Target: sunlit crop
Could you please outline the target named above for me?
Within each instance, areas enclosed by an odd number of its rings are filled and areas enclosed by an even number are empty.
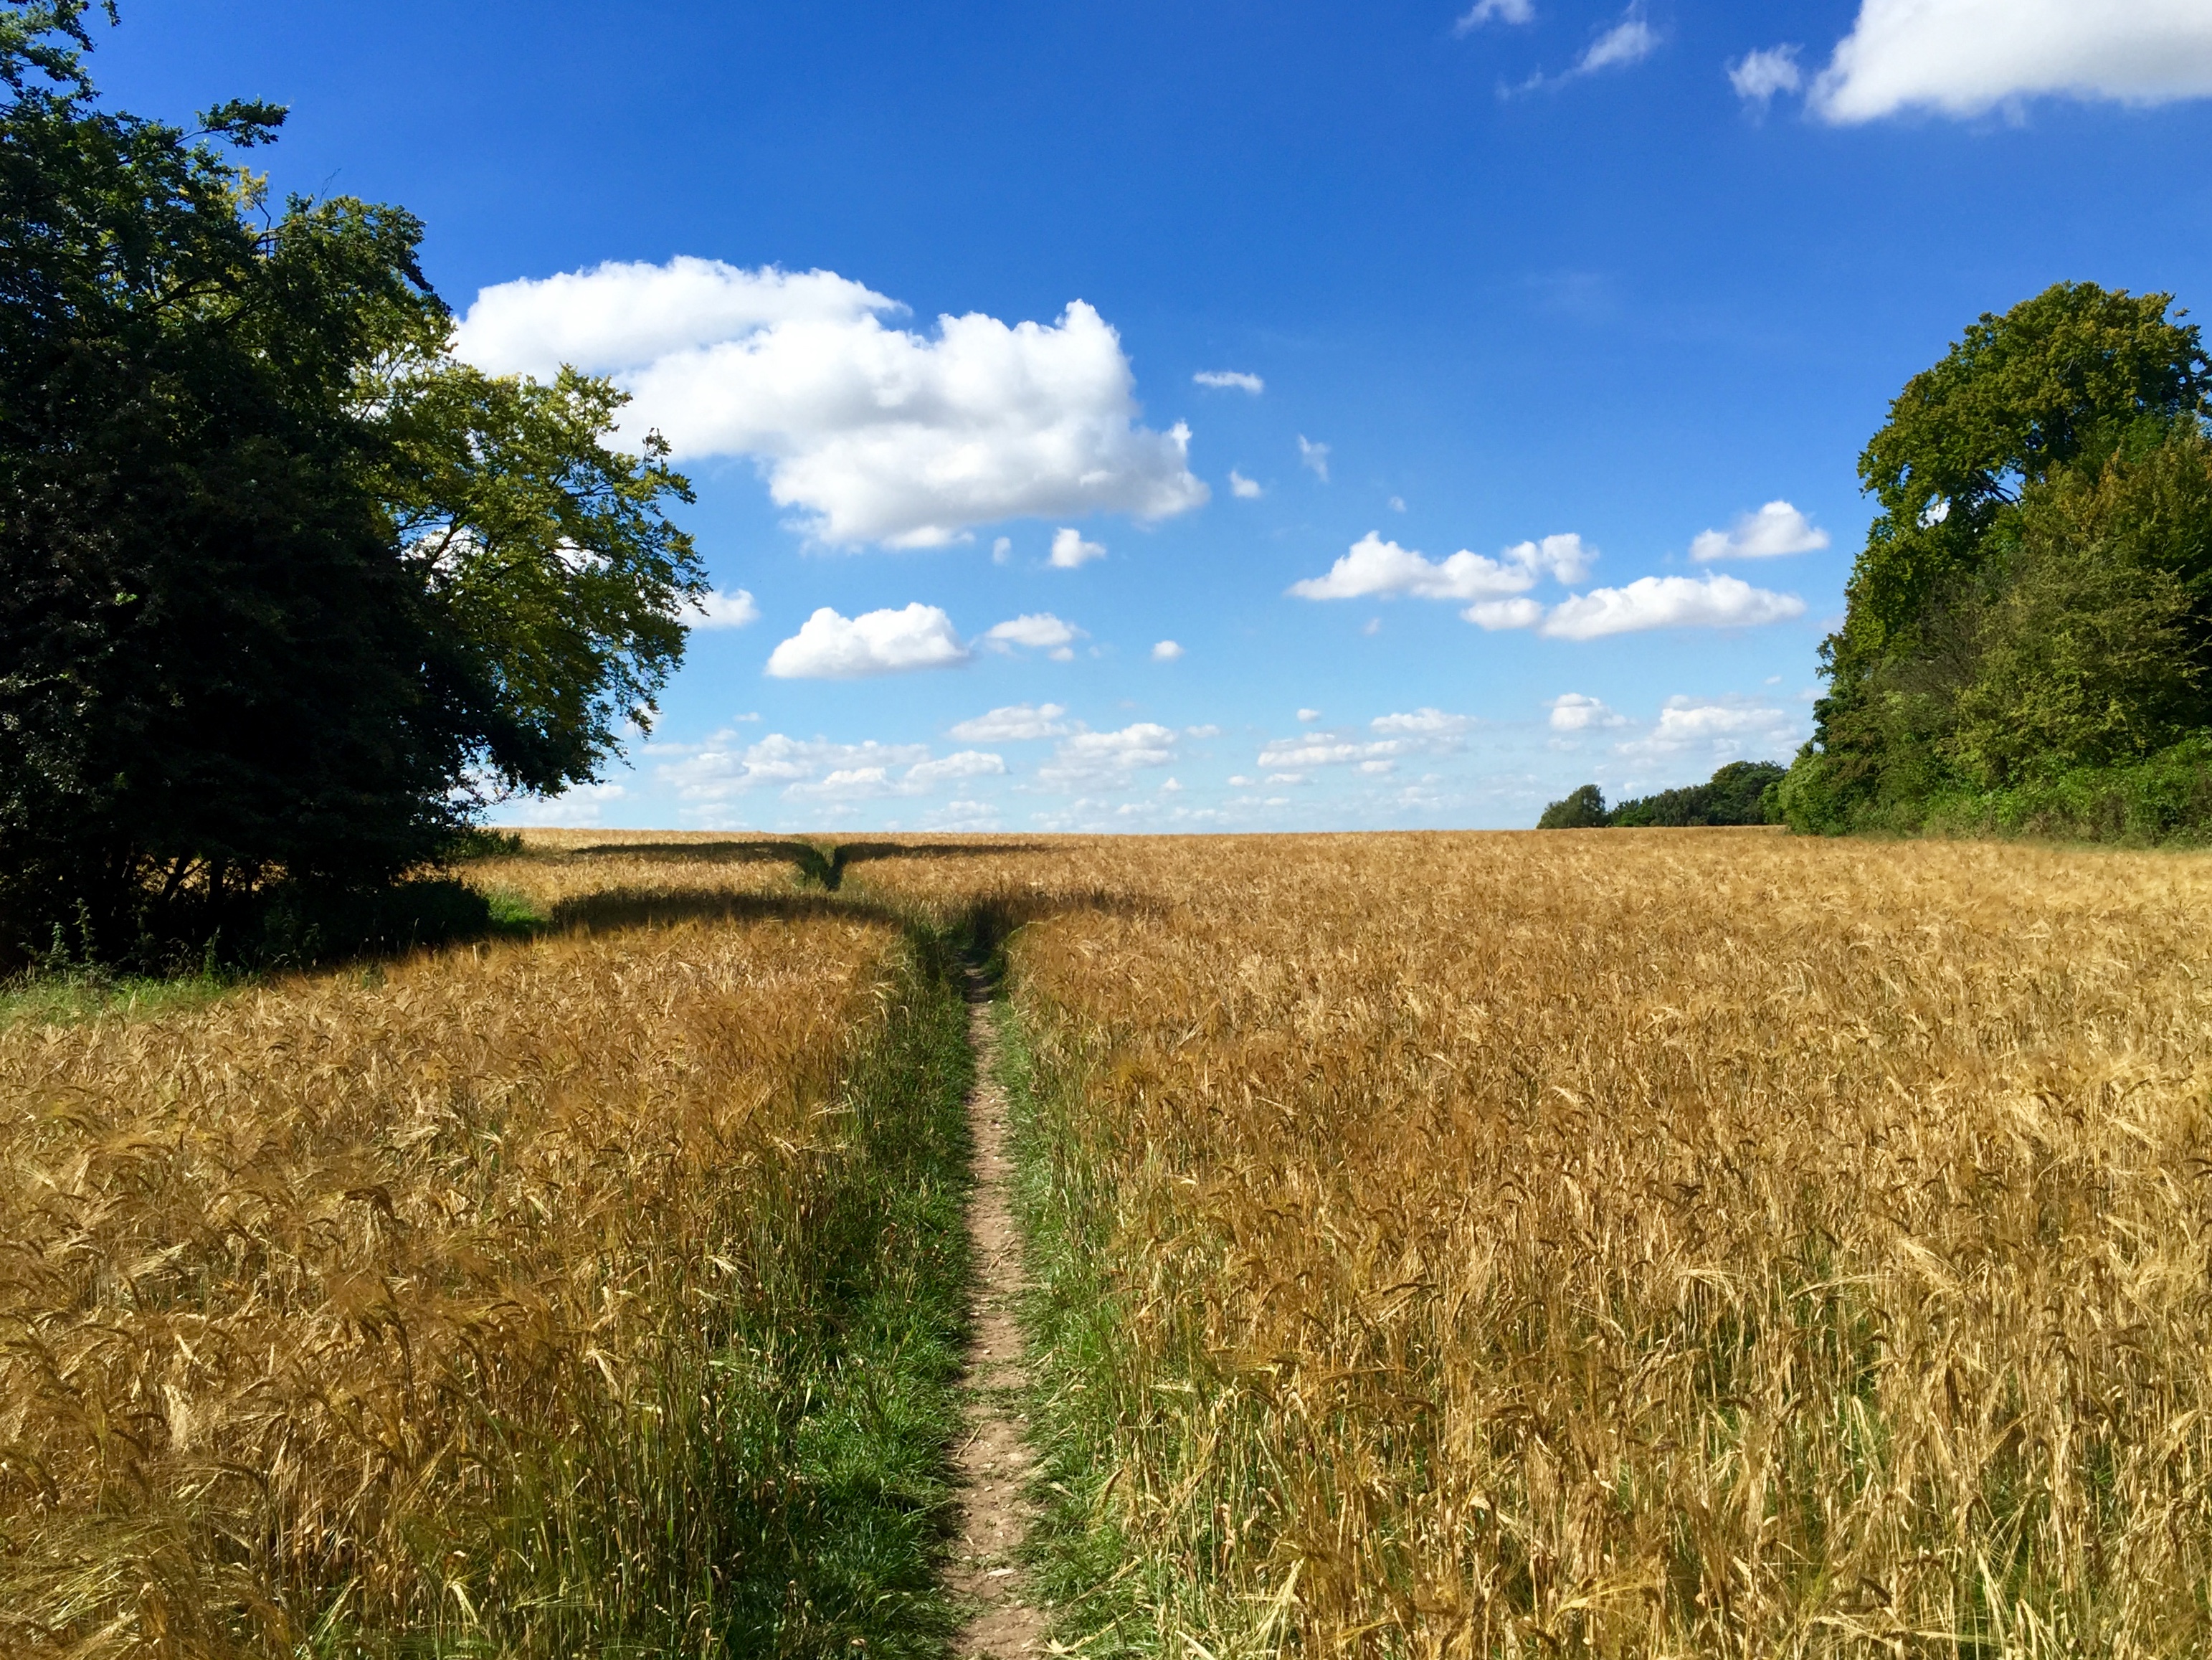
[[[1092,842],[974,864],[872,866],[866,879],[954,901],[987,894],[1024,927],[1012,950],[1038,1109],[1039,1407],[1056,1478],[1057,1570],[1073,1627],[1170,1653],[2191,1655],[2212,1643],[2212,866],[2193,856],[2063,852],[2014,846],[1817,842],[1758,831],[1609,831],[1583,835]]]
[[[2212,872],[2199,855],[1798,840],[1762,830],[872,844],[830,894],[785,851],[740,841],[607,847],[579,832],[471,868],[538,936],[262,986],[142,1015],[9,1025],[0,1044],[0,1651],[119,1653],[677,1651],[859,1651],[832,1593],[881,1610],[864,1646],[936,1642],[926,1603],[775,1577],[747,1624],[728,1613],[731,1577],[775,1544],[799,1567],[908,1529],[905,1587],[927,1578],[958,1287],[958,1012],[939,978],[933,1042],[883,1061],[927,1072],[936,1117],[881,1116],[867,1192],[927,1195],[911,1213],[859,1205],[851,1109],[850,1058],[897,998],[927,913],[1011,939],[1009,1065],[1026,1101],[1043,1585],[1090,1652],[1505,1655],[2193,1655],[2212,1645]],[[905,1450],[895,1477],[851,1475],[888,1423]]]
[[[549,933],[243,988],[191,1009],[0,1029],[0,1652],[191,1655],[360,1651],[356,1645],[568,1651],[575,1633],[611,1635],[636,1611],[678,1623],[744,1565],[734,1493],[777,1480],[780,1367],[799,1377],[812,1287],[807,1243],[827,1228],[848,1130],[839,1074],[888,994],[895,930],[793,893],[778,864],[670,862],[650,850],[625,858],[500,860],[477,875],[552,920]]]

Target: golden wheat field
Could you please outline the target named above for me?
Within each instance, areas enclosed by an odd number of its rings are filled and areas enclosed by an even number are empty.
[[[1033,1093],[1040,1431],[1054,1465],[1048,1562],[1092,1652],[1462,1655],[2193,1655],[2212,1651],[2212,864],[2197,856],[1947,843],[1820,842],[1755,830],[1095,841],[977,861],[871,865],[865,882],[950,906],[986,901],[1018,925],[1010,955]]]
[[[0,1027],[0,1653],[106,1656],[945,1653],[952,1619],[932,1591],[962,1292],[962,1014],[945,964],[917,979],[927,939],[1004,946],[1006,1068],[1024,1120],[1039,1584],[1063,1641],[1086,1656],[2186,1656],[2212,1651],[2212,860],[1995,844],[1816,842],[1758,830],[872,842],[834,864],[728,838],[549,834],[468,875],[539,920],[524,936],[245,987],[195,1006]]]
[[[477,872],[551,917],[544,934],[251,987],[187,1012],[0,1029],[0,1653],[208,1656],[368,1652],[397,1633],[417,1652],[570,1651],[562,1632],[604,1627],[624,1576],[670,1572],[671,1530],[712,1529],[686,1511],[719,1398],[746,1393],[723,1341],[747,1306],[777,1305],[793,1240],[837,1176],[839,1073],[887,996],[896,930],[859,913],[791,897],[781,866],[676,860],[662,847],[610,858],[533,856]],[[658,1607],[684,1589],[646,1585],[629,1601]],[[738,1353],[773,1371],[772,1341]]]

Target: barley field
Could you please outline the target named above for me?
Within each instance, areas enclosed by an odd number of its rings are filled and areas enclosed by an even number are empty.
[[[957,1120],[965,1015],[890,919],[797,891],[787,864],[660,842],[599,854],[586,837],[541,836],[526,855],[471,868],[535,934],[246,987],[189,1007],[0,1028],[0,1653],[82,1656],[757,1653],[769,1633],[810,1649],[936,1650],[945,1621],[930,1576],[940,1458],[961,1310]]]
[[[1085,1655],[2185,1657],[2212,1641],[2212,860],[2002,844],[1824,842],[1749,830],[885,842],[805,852],[743,838],[534,833],[525,853],[468,866],[511,921],[507,938],[169,1002],[0,1025],[0,1653],[93,1657],[945,1654],[958,1619],[939,1586],[967,1281],[960,944],[1000,965],[1003,1071],[1020,1107],[1037,1499],[1034,1574],[1063,1642]]]
[[[1990,844],[1824,842],[1760,831],[1614,831],[1534,835],[1098,840],[978,861],[871,865],[864,882],[943,906],[983,906],[1006,933],[1028,1099],[1038,1433],[1049,1465],[1043,1560],[1067,1636],[1096,1654],[2185,1656],[2212,1650],[2212,865],[2201,857]]]

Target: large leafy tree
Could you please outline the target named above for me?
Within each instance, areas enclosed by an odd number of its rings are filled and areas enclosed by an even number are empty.
[[[1930,596],[1951,578],[1978,565],[1992,534],[2008,523],[2026,490],[2065,471],[2095,472],[2145,427],[2161,435],[2178,421],[2203,412],[2212,376],[2198,329],[2168,316],[2172,296],[2107,291],[2092,283],[2060,283],[1998,316],[1984,313],[1938,363],[1911,378],[1858,460],[1861,482],[1881,506],[1853,575],[1845,633],[1850,651],[1877,650],[1910,626]]]
[[[654,437],[639,457],[610,447],[620,393],[566,371],[551,386],[483,376],[448,356],[450,318],[416,264],[421,226],[403,210],[343,198],[271,204],[231,153],[274,137],[282,111],[235,102],[207,112],[197,134],[101,108],[87,78],[82,0],[3,0],[0,15],[0,951],[31,944],[58,923],[88,931],[100,947],[209,931],[271,879],[355,886],[382,881],[430,856],[489,794],[553,791],[592,777],[629,727],[643,727],[684,645],[683,612],[702,587],[692,546],[662,509],[690,494]]]
[[[2185,509],[2192,445],[2200,447],[2212,377],[2200,332],[2172,313],[2172,296],[2109,291],[2090,283],[2059,283],[2000,316],[1984,314],[1939,362],[1910,380],[1859,459],[1861,480],[1881,505],[1853,573],[1844,625],[1823,644],[1830,693],[1816,708],[1816,738],[1784,795],[1800,827],[1839,829],[1860,823],[1910,824],[1928,798],[1949,786],[2020,775],[2028,733],[2168,731],[2194,670],[2169,650],[2198,631],[2170,602],[2197,578],[2179,573],[2191,532],[2179,519],[2166,526],[2166,554],[2146,554],[2122,526],[2125,503],[2149,495]],[[2056,606],[2070,616],[2100,603],[2112,608],[2103,624],[2049,635]],[[2103,751],[2042,750],[2055,761],[2097,761]],[[2129,709],[2111,703],[2123,684],[2133,688]],[[2054,674],[2074,689],[2061,696],[2045,683]]]

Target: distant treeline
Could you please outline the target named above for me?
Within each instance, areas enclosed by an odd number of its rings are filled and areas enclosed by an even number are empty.
[[[1771,763],[1735,762],[1722,766],[1706,783],[1680,787],[1627,800],[1608,809],[1599,786],[1590,783],[1548,805],[1537,823],[1540,829],[1683,827],[1757,824],[1776,822],[1771,793],[1785,777],[1785,769]]]
[[[1816,706],[1816,730],[1776,794],[1778,813],[1796,830],[1819,833],[2027,833],[2100,839],[2201,840],[2212,834],[2212,371],[2199,333],[2162,293],[2138,296],[2067,283],[1972,326],[1941,362],[1908,381],[1858,462],[1862,482],[1881,505],[1850,581],[1844,622],[1821,648],[1829,692]]]

